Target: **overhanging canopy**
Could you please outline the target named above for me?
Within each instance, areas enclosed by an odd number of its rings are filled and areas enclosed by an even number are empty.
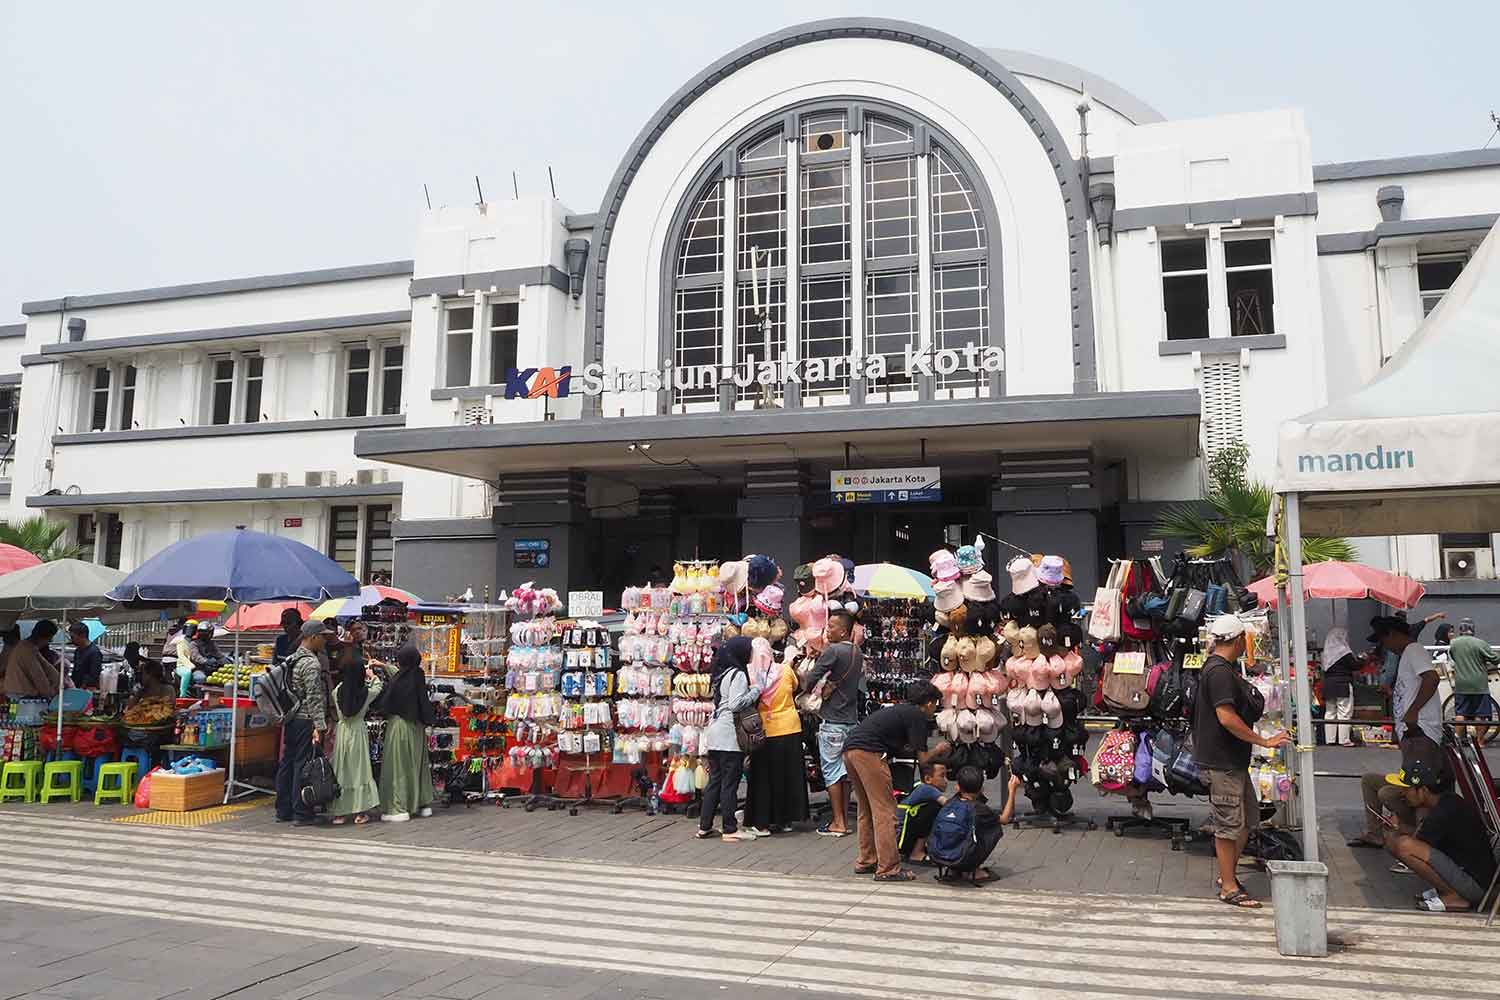
[[[1496,377],[1500,370],[1500,239],[1493,229],[1434,311],[1369,384],[1348,397],[1283,424],[1279,435],[1277,492],[1302,494],[1302,529],[1307,533],[1350,536],[1492,530],[1500,521],[1500,410],[1496,404]]]

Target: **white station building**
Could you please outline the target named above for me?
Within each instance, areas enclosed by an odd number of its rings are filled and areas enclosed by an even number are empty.
[[[1206,458],[1235,438],[1248,444],[1256,476],[1271,478],[1278,422],[1348,393],[1368,380],[1437,303],[1500,212],[1500,150],[1443,151],[1385,160],[1315,165],[1304,117],[1296,108],[1169,122],[1140,97],[1076,67],[1027,53],[991,49],[910,23],[846,18],[791,27],[724,55],[643,120],[596,211],[535,199],[436,208],[424,217],[409,260],[24,302],[25,323],[0,329],[0,429],[9,431],[7,518],[57,517],[98,561],[129,569],[177,538],[240,524],[302,539],[366,578],[380,571],[427,597],[536,579],[561,587],[613,590],[683,556],[769,552],[786,565],[826,551],[920,566],[936,544],[987,531],[1029,548],[1069,554],[1080,589],[1090,591],[1108,557],[1141,550],[1163,505],[1201,497]],[[1475,602],[1497,592],[1493,535],[1362,540],[1362,558],[1429,580],[1435,597]],[[865,470],[903,470],[881,483]]]

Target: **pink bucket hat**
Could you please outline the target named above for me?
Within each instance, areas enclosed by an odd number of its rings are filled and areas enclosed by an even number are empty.
[[[964,595],[960,585],[952,580],[942,580],[934,583],[935,601],[935,609],[940,612],[952,612],[964,602]]]
[[[945,548],[932,553],[929,560],[932,577],[936,581],[949,581],[958,579],[960,575],[960,568],[957,560],[953,553]]]
[[[1035,589],[1038,585],[1037,571],[1035,566],[1029,558],[1022,556],[1018,556],[1007,565],[1007,570],[1011,577],[1011,591],[1017,595],[1023,595]]]
[[[779,615],[782,610],[784,595],[783,589],[778,585],[773,584],[766,587],[757,594],[754,600],[755,605],[759,610],[768,615]]]
[[[748,564],[742,560],[723,562],[719,568],[718,579],[723,589],[731,593],[739,593],[747,588]]]
[[[814,562],[812,571],[815,589],[820,593],[826,596],[830,596],[843,590],[846,582],[846,571],[841,561],[825,557]]]
[[[1043,557],[1037,572],[1037,577],[1040,583],[1047,586],[1060,586],[1064,581],[1064,564],[1061,557],[1054,555],[1048,555]]]
[[[991,576],[985,571],[981,569],[964,578],[962,584],[963,593],[967,600],[978,602],[988,602],[996,599]]]

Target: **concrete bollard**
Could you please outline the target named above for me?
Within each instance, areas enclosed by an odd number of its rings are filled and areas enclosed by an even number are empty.
[[[1287,861],[1266,861],[1266,867],[1271,876],[1272,896],[1278,951],[1282,956],[1326,957],[1328,953],[1327,936],[1327,866],[1319,862]]]

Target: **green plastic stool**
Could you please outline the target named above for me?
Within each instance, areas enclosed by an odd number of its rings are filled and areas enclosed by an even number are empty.
[[[69,761],[54,761],[45,765],[42,785],[39,796],[40,801],[45,804],[56,798],[66,797],[73,802],[77,802],[81,799],[82,765],[81,759]],[[60,785],[55,781],[58,776],[65,779]]]
[[[109,802],[116,802],[127,805],[131,803],[134,789],[137,766],[134,762],[113,762],[100,765],[94,795],[94,802],[96,806]]]
[[[5,763],[0,776],[0,802],[15,800],[31,803],[37,802],[38,786],[42,773],[43,764],[39,761],[17,761]],[[21,778],[19,785],[12,778]]]

